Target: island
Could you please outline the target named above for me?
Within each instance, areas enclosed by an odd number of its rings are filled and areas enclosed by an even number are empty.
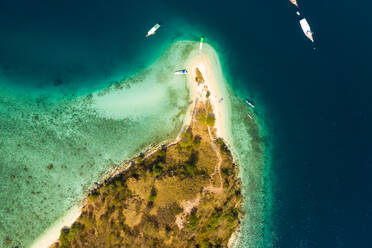
[[[70,227],[63,227],[57,241],[50,247],[206,247],[228,247],[234,242],[234,233],[238,231],[242,214],[241,207],[242,199],[238,165],[233,157],[226,140],[225,113],[221,103],[224,99],[219,96],[218,88],[214,83],[215,77],[210,59],[206,53],[197,53],[186,62],[188,72],[187,79],[191,93],[190,112],[182,131],[175,140],[151,149],[122,164],[121,168],[101,182],[96,184],[87,197],[77,218]]]

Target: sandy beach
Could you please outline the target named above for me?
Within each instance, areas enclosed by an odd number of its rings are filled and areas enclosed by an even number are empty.
[[[199,50],[193,52],[186,63],[186,68],[189,72],[188,77],[188,84],[190,88],[193,103],[197,101],[206,101],[207,99],[206,94],[208,90],[211,94],[208,98],[212,105],[215,116],[215,127],[217,136],[222,138],[230,144],[230,134],[228,120],[229,122],[229,110],[230,104],[226,87],[225,86],[225,82],[217,55],[214,49],[205,43],[203,49],[200,53]],[[200,85],[195,81],[197,68],[200,71],[204,79],[204,83],[200,84]],[[188,115],[187,124],[191,119],[191,115]],[[194,105],[191,107],[194,108]]]
[[[187,82],[190,92],[192,103],[186,116],[184,126],[188,126],[192,119],[192,112],[197,101],[207,101],[206,93],[209,91],[209,95],[208,99],[211,102],[215,116],[215,127],[217,136],[222,138],[229,144],[230,139],[229,120],[229,112],[230,104],[226,87],[218,57],[214,49],[207,44],[204,44],[203,50],[199,51],[197,42],[195,45],[195,49],[191,53],[189,57],[185,63],[185,67],[188,71],[187,78]],[[83,204],[72,208],[64,216],[59,219],[36,240],[31,246],[31,248],[48,248],[59,239],[60,231],[63,227],[70,227],[80,215]],[[204,83],[198,84],[196,81],[196,73],[197,69],[200,71],[204,79]]]
[[[31,248],[47,248],[49,247],[57,241],[59,237],[61,229],[64,227],[70,227],[76,220],[79,216],[80,216],[83,205],[82,203],[81,205],[73,206],[65,215],[60,218],[48,229],[31,245]]]

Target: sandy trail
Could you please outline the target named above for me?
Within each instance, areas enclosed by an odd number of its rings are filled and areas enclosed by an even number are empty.
[[[211,144],[212,148],[216,154],[218,161],[217,165],[215,166],[215,170],[213,174],[211,176],[211,181],[210,185],[205,188],[204,187],[204,191],[209,191],[215,193],[222,193],[223,191],[223,183],[222,179],[221,170],[222,159],[220,153],[217,148],[213,138],[209,126],[208,129],[209,135],[211,142]],[[220,186],[218,187],[213,186],[213,182],[212,179],[215,174],[218,174],[220,182]]]

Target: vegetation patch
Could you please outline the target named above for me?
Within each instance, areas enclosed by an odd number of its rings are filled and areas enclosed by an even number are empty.
[[[226,247],[231,234],[237,229],[239,224],[241,195],[237,167],[233,164],[233,160],[223,140],[210,141],[208,126],[213,134],[214,116],[210,104],[199,103],[196,110],[196,117],[189,128],[182,133],[180,141],[174,145],[164,146],[150,156],[143,154],[133,159],[134,163],[129,169],[114,177],[107,180],[88,195],[87,203],[77,221],[70,228],[66,228],[61,231],[59,241],[52,247],[116,247]],[[211,181],[220,179],[216,176],[217,154],[222,158],[221,173],[224,189],[216,193],[204,190],[212,185]],[[177,224],[177,216],[183,215],[183,228],[180,230]],[[192,203],[197,196],[201,198],[190,209],[186,211],[188,201]],[[211,142],[216,142],[221,149],[213,150]]]

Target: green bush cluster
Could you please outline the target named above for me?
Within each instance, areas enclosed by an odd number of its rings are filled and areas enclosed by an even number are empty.
[[[189,132],[185,132],[182,137],[181,140],[178,145],[180,147],[190,151],[192,150],[196,150],[198,148],[201,141],[201,137],[198,135],[197,134],[194,138],[193,136],[191,132],[191,131]]]
[[[162,149],[163,150],[158,151],[157,154],[158,159],[162,159],[165,158],[166,154],[166,151]]]
[[[232,170],[229,168],[224,167],[224,168],[221,169],[222,173],[227,176],[231,175],[232,174]]]
[[[98,189],[90,193],[88,198],[92,201],[95,201],[100,195],[100,190]]]
[[[154,186],[151,190],[150,195],[148,199],[148,201],[153,202],[154,202],[154,199],[155,201],[157,194],[157,192]]]
[[[163,170],[164,164],[161,162],[156,163],[153,167],[152,167],[150,172],[152,176],[156,177],[161,175]]]
[[[64,228],[61,230],[60,239],[61,244],[63,248],[69,247],[70,243],[75,239],[76,234],[82,230],[83,229],[83,225],[78,222],[76,222],[70,227],[72,228]]]
[[[188,227],[193,230],[194,230],[197,224],[198,220],[198,219],[195,214],[191,214],[189,218],[189,220]]]
[[[183,166],[183,167],[185,175],[190,176],[192,176],[196,174],[197,170],[196,166],[192,164],[186,163]]]
[[[206,125],[207,125],[211,127],[215,125],[215,117],[213,113],[208,114],[205,112],[200,112],[198,116],[198,119],[203,123]]]

